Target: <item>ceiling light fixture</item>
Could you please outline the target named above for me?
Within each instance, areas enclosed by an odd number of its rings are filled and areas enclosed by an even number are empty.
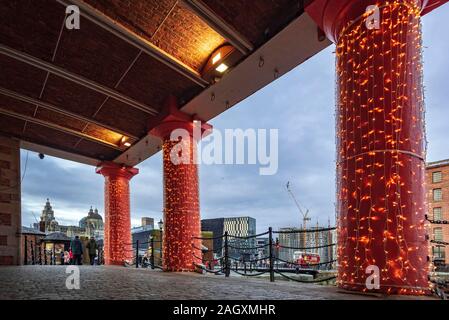
[[[231,45],[227,44],[222,46],[218,48],[210,55],[209,59],[202,69],[202,77],[207,81],[211,83],[216,83],[227,72],[241,60],[242,54]]]
[[[216,72],[217,71],[221,73],[225,72],[228,68],[228,66],[226,64],[222,63],[216,68]]]

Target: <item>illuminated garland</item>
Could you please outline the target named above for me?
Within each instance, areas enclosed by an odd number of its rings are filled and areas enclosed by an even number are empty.
[[[181,142],[165,139],[163,143],[163,164],[164,186],[164,223],[163,244],[164,255],[163,268],[167,271],[191,271],[195,270],[195,264],[201,264],[201,259],[194,258],[202,255],[199,249],[195,249],[201,247],[201,240],[192,238],[199,236],[201,231],[200,220],[198,173],[197,169],[197,165],[190,161],[190,164],[174,164],[171,160],[170,156],[172,148],[177,144],[183,144],[183,150],[190,150],[190,157],[192,161],[196,155],[196,142],[192,138]]]
[[[387,293],[412,294],[426,294],[429,288],[428,280],[427,243],[425,235],[425,193],[424,189],[425,149],[424,108],[422,81],[420,9],[416,0],[388,1],[381,8],[380,30],[369,30],[365,24],[366,15],[356,22],[348,24],[340,34],[337,46],[337,101],[336,112],[337,152],[338,246],[339,285],[345,289],[366,290],[365,280],[369,275],[365,271],[370,264],[380,268],[380,291]]]
[[[120,166],[114,163],[103,163],[97,168],[96,172],[105,176],[105,187],[104,191],[105,205],[104,245],[104,257],[106,265],[123,265],[124,262],[131,263],[133,254],[131,242],[130,200],[129,180],[138,173],[138,169]]]

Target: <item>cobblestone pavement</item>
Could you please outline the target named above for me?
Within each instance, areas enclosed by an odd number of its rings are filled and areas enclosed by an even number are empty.
[[[271,283],[266,279],[259,279],[236,277],[224,278],[224,276],[206,275],[191,273],[165,273],[157,270],[98,266],[80,266],[80,290],[68,290],[65,285],[68,275],[64,266],[21,266],[19,267],[0,267],[0,299],[143,299],[213,299],[218,300],[235,299],[239,300],[292,299],[377,299],[381,297],[355,295],[341,292],[336,287],[311,284],[305,284],[283,281],[278,281]],[[389,297],[394,299],[399,297]]]

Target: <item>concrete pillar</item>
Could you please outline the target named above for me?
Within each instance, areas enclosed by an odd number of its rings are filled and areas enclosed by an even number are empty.
[[[335,42],[337,47],[337,102],[336,109],[337,161],[338,257],[338,283],[341,288],[360,291],[376,291],[392,294],[428,294],[429,284],[427,280],[428,264],[425,225],[425,192],[424,188],[425,146],[424,115],[422,77],[420,14],[423,5],[420,0],[383,1],[379,7],[367,7],[380,2],[373,0],[355,0],[333,1],[318,0],[307,7],[307,12],[318,22],[329,38]],[[366,286],[377,283],[370,277],[377,267],[379,271],[380,288]]]
[[[17,265],[21,264],[20,253],[22,249],[20,246],[21,220],[21,187],[20,164],[20,144],[18,140],[0,136],[0,265]]]
[[[175,97],[170,97],[167,102],[164,115],[156,121],[150,133],[162,139],[163,163],[164,210],[163,253],[163,270],[168,271],[195,271],[195,264],[201,264],[201,241],[192,237],[199,237],[201,232],[200,217],[198,172],[196,159],[197,155],[196,140],[194,136],[194,121],[192,117],[179,111]],[[171,133],[179,129],[183,130],[179,134],[185,133],[182,139],[171,140]],[[199,133],[211,127],[203,123],[199,129]],[[186,158],[178,162],[179,156]]]
[[[130,193],[129,182],[134,175],[138,174],[138,169],[131,167],[122,166],[118,164],[109,162],[104,162],[99,165],[96,170],[97,174],[102,174],[105,178],[105,187],[104,191],[105,209],[104,242],[104,257],[106,265],[123,265],[125,261],[132,262],[133,253],[132,249],[132,245],[130,211]]]

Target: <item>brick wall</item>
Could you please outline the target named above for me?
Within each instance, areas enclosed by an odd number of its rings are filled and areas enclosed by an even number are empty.
[[[428,206],[428,216],[432,221],[434,218],[434,208],[441,208],[442,212],[442,220],[449,221],[449,164],[444,164],[440,165],[433,163],[426,168],[426,191]],[[449,225],[439,224],[430,224],[428,233],[430,240],[434,239],[434,234],[435,228],[443,228],[443,242],[449,242]],[[434,189],[442,189],[442,201],[434,201],[433,194]],[[442,178],[441,182],[433,182],[433,172],[442,172]],[[449,246],[445,246],[445,264],[449,264]],[[432,248],[436,245],[433,243],[429,243],[430,251],[429,256],[432,256]]]
[[[20,264],[20,237],[19,233],[21,229],[20,184],[20,154],[19,141],[1,136],[0,137],[0,265],[11,265]]]

